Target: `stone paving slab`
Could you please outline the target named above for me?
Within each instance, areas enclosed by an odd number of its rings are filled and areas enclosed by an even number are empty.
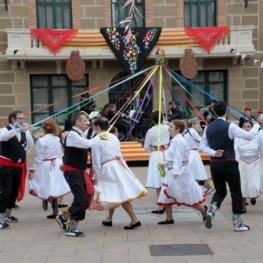
[[[27,194],[24,199],[19,205],[21,210],[13,211],[13,215],[19,218],[20,223],[12,224],[10,230],[2,230],[0,236],[0,263],[8,263],[12,262],[21,263],[95,263],[99,262],[112,263],[151,263],[155,262],[162,263],[250,263],[263,263],[263,197],[258,197],[256,206],[248,205],[247,212],[244,216],[245,221],[251,228],[249,232],[237,233],[233,232],[231,221],[231,201],[229,193],[216,215],[213,228],[209,230],[204,227],[200,213],[190,208],[182,207],[173,207],[173,213],[176,224],[159,226],[158,222],[165,219],[165,215],[155,215],[150,212],[156,208],[156,194],[154,189],[148,189],[149,195],[133,202],[134,209],[142,224],[140,228],[129,231],[122,229],[131,221],[122,208],[118,208],[114,216],[113,227],[105,227],[100,224],[107,216],[107,212],[87,211],[85,220],[81,221],[79,228],[85,232],[85,238],[66,237],[54,220],[46,219],[47,215],[51,214],[51,209],[44,211],[41,206],[41,200]],[[165,245],[167,244],[207,244],[214,254],[213,255],[152,257],[150,251],[150,245]],[[131,168],[144,185],[145,182],[147,167],[136,167]],[[64,203],[70,204],[73,195],[69,194],[64,198]],[[206,203],[208,204],[212,196],[208,194]],[[205,167],[209,173],[209,166]]]

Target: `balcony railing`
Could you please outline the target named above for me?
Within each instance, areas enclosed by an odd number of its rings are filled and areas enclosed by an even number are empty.
[[[32,60],[65,60],[69,57],[71,50],[78,49],[83,60],[101,60],[114,59],[115,57],[103,37],[98,30],[80,30],[76,37],[65,46],[54,56],[43,44],[40,40],[32,37],[29,29],[6,29],[8,44],[5,56],[9,60],[18,61],[22,62]],[[231,26],[229,35],[217,43],[217,44],[212,50],[210,54],[208,54],[200,47],[195,44],[191,39],[186,36],[186,42],[188,43],[188,47],[184,44],[180,45],[176,42],[176,33],[181,30],[183,33],[183,29],[163,29],[156,47],[161,47],[165,49],[166,53],[166,58],[181,58],[186,48],[191,48],[200,58],[211,57],[234,57],[237,50],[248,55],[253,55],[255,52],[254,46],[252,40],[253,25],[249,26]],[[226,51],[226,46],[230,46],[235,52]],[[149,58],[153,58],[153,54],[150,54]],[[93,35],[92,39],[88,36]],[[78,37],[82,42],[78,41]]]

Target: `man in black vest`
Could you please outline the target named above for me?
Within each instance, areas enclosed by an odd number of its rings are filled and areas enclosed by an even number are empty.
[[[215,214],[216,210],[220,208],[222,202],[227,194],[226,182],[230,189],[232,201],[232,221],[234,229],[237,232],[249,230],[249,226],[243,224],[243,219],[242,215],[243,211],[242,206],[242,198],[239,169],[238,168],[238,164],[235,159],[234,144],[234,137],[241,138],[248,140],[252,140],[258,132],[259,126],[253,119],[254,127],[248,132],[240,128],[236,125],[227,121],[226,122],[228,112],[226,103],[220,101],[215,103],[214,108],[214,112],[218,118],[211,123],[205,130],[200,143],[200,149],[211,156],[210,161],[210,169],[216,192],[213,196],[211,203],[206,214],[205,226],[210,229],[212,226],[212,221]]]
[[[17,218],[11,215],[11,212],[16,199],[19,201],[22,200],[24,194],[24,190],[23,186],[25,185],[26,171],[26,153],[27,149],[32,148],[33,142],[30,132],[25,130],[28,130],[30,126],[27,125],[23,126],[24,118],[23,112],[18,110],[11,113],[8,117],[9,125],[1,129],[0,136],[1,149],[0,150],[0,229],[9,229],[10,227],[8,223],[14,223],[19,222]],[[14,128],[15,123],[19,124],[23,127],[24,131],[20,132]]]
[[[87,167],[87,149],[98,143],[100,139],[103,135],[101,137],[97,136],[94,139],[88,140],[82,137],[84,134],[82,133],[86,130],[88,121],[85,113],[77,112],[72,115],[72,122],[73,128],[69,132],[66,137],[64,143],[64,150],[63,165],[62,170],[64,171],[64,175],[69,185],[72,192],[74,198],[73,202],[67,211],[62,211],[61,215],[57,216],[56,220],[59,225],[62,229],[66,231],[65,236],[81,237],[85,234],[76,229],[79,221],[85,219],[86,207],[87,203],[92,200],[88,200],[88,191],[91,191],[92,185],[90,179],[86,177],[85,171]],[[89,195],[89,199],[91,198]]]

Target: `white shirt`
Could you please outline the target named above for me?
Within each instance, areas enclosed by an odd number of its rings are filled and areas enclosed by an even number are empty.
[[[40,165],[43,161],[43,160],[57,158],[62,159],[62,146],[58,137],[52,134],[46,134],[46,135],[38,139],[36,144],[36,148],[35,159],[33,164],[30,170],[37,170]]]
[[[22,133],[13,129],[15,127],[11,124],[8,125],[12,128],[11,130],[9,130],[5,127],[4,126],[1,130],[0,128],[0,141],[7,141],[18,134],[18,133]],[[33,140],[30,132],[28,131],[25,132],[26,136],[27,143],[25,147],[25,152],[33,146]],[[2,157],[6,159],[8,159],[7,157],[1,156]],[[22,160],[18,160],[19,163]]]
[[[188,131],[187,128],[184,132],[184,137],[187,142],[190,149],[197,149],[199,150],[200,143],[201,139],[202,138],[194,128],[188,128]]]
[[[87,149],[90,148],[99,142],[100,140],[99,136],[97,136],[94,138],[90,140],[86,140],[88,139],[81,137],[83,136],[83,132],[79,129],[77,127],[73,126],[73,129],[77,131],[78,132],[70,131],[68,133],[66,139],[66,147],[74,147],[83,149]],[[81,135],[81,136],[78,134],[79,132]]]
[[[145,137],[144,146],[145,151],[150,152],[154,151],[153,150],[153,146],[158,146],[158,142],[161,145],[165,145],[169,144],[170,138],[169,132],[168,129],[169,126],[167,125],[156,125],[154,126],[148,130]],[[160,130],[160,133],[159,138],[160,142],[158,140],[158,134]]]
[[[248,132],[242,129],[235,124],[234,123],[230,123],[228,130],[228,135],[230,139],[238,138],[242,138],[249,141],[253,139],[256,135],[258,131],[260,126],[257,124],[254,125],[252,129]],[[215,150],[210,148],[209,145],[206,135],[206,129],[208,128],[205,128],[203,136],[200,143],[200,150],[210,155],[211,156],[215,156],[215,154],[218,149]],[[218,119],[223,119],[225,122],[226,120],[226,119],[221,117],[218,117]]]
[[[108,140],[100,140],[97,144],[92,147],[92,166],[94,170],[94,179],[98,179],[101,172],[102,164],[103,164],[108,161],[112,160],[116,157],[122,157],[121,153],[120,144],[120,143],[116,135],[109,133],[107,133]]]

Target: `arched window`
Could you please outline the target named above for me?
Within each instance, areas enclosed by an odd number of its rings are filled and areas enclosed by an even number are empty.
[[[184,27],[201,27],[216,26],[217,24],[217,0],[184,0]]]
[[[72,27],[72,15],[71,0],[36,0],[37,20],[37,27],[40,28],[65,29],[71,29]]]
[[[126,25],[119,25],[120,21],[124,20],[129,14],[130,5],[129,5],[124,8],[123,7],[124,3],[125,5],[126,0],[111,0],[111,4],[112,24],[113,27],[122,27]],[[135,3],[136,7],[140,14],[139,15],[137,11],[136,13],[137,21],[135,17],[131,25],[134,27],[144,27],[145,25],[145,0],[135,0]]]

